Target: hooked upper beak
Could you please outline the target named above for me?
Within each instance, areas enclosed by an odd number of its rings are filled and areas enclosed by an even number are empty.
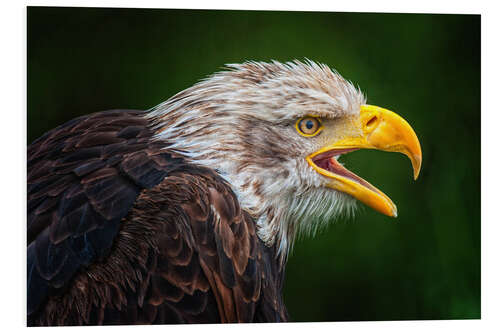
[[[359,135],[346,137],[332,144],[323,147],[306,158],[307,162],[319,173],[328,178],[327,186],[350,195],[379,212],[389,216],[397,217],[397,207],[388,196],[366,181],[343,167],[336,161],[336,156],[358,149],[374,149],[393,152],[399,152],[408,156],[412,163],[414,179],[416,180],[420,171],[422,160],[422,155],[419,141],[413,129],[402,117],[391,111],[373,105],[362,105],[360,109],[359,121],[355,124],[360,127]]]

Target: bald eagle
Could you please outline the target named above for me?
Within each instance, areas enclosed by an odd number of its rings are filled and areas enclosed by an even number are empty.
[[[44,134],[28,146],[27,311],[29,326],[57,325],[136,324],[242,322],[277,322],[289,320],[282,295],[285,265],[296,234],[314,232],[320,225],[352,211],[357,200],[383,214],[395,217],[398,211],[390,198],[368,182],[342,166],[338,159],[341,155],[361,148],[400,152],[410,157],[416,180],[421,166],[421,149],[416,134],[405,120],[391,111],[367,104],[363,94],[328,66],[310,61],[281,63],[275,61],[233,64],[147,111],[115,110],[100,112],[74,119]]]

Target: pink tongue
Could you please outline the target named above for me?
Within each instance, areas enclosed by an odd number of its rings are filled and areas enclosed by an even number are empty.
[[[359,182],[360,178],[358,177],[353,173],[348,170],[344,167],[333,157],[329,159],[328,160],[327,170],[334,173],[339,175],[353,180],[357,182]]]
[[[327,163],[320,163],[323,165],[317,165],[333,173],[352,180],[368,188],[373,191],[377,192],[377,190],[370,184],[366,181],[350,171],[344,167],[333,157],[326,159]]]

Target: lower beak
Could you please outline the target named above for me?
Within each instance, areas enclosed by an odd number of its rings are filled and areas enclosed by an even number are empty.
[[[374,149],[402,153],[409,157],[412,163],[414,179],[418,177],[421,167],[422,155],[419,141],[413,129],[403,118],[391,111],[376,106],[362,105],[360,109],[360,122],[356,122],[360,127],[362,135],[349,137],[340,140],[331,145],[327,145],[306,158],[307,162],[319,173],[328,178],[327,186],[350,195],[377,211],[386,215],[397,217],[397,207],[388,196],[369,183],[343,167],[336,160],[336,156],[356,149]]]

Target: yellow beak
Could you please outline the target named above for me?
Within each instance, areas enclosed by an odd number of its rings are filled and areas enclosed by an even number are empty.
[[[327,186],[350,195],[377,211],[386,215],[397,217],[397,208],[390,198],[366,181],[341,166],[334,157],[348,151],[359,149],[376,149],[386,151],[405,153],[410,159],[413,167],[414,180],[418,177],[421,167],[422,155],[419,141],[413,129],[402,117],[391,111],[376,106],[361,105],[359,121],[355,124],[360,127],[362,135],[346,137],[331,145],[327,145],[306,158],[307,162],[319,173],[329,179]],[[321,158],[325,157],[329,158],[327,162]]]

